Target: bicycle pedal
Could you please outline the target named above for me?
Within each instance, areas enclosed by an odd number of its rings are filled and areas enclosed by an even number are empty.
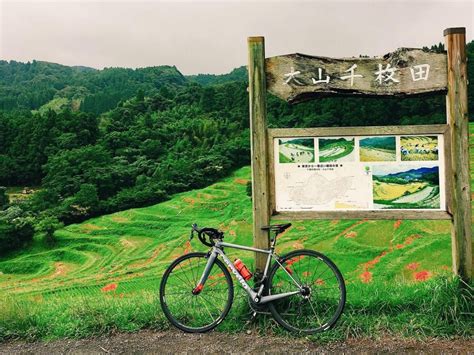
[[[251,324],[255,319],[257,315],[257,312],[253,312],[250,316],[250,318],[246,321],[245,322],[245,326],[247,326]]]

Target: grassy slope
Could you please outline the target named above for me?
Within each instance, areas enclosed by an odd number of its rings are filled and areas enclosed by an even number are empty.
[[[132,330],[144,327],[164,325],[163,318],[156,303],[156,292],[161,274],[171,260],[188,250],[204,250],[203,246],[195,239],[190,246],[187,240],[191,223],[196,222],[201,226],[214,226],[226,231],[226,241],[251,245],[251,202],[245,192],[250,173],[250,168],[242,168],[226,179],[204,189],[178,194],[170,201],[149,207],[129,210],[89,220],[81,224],[69,226],[57,232],[57,243],[54,248],[46,249],[39,240],[30,248],[0,260],[0,297],[6,301],[0,304],[0,338],[9,336],[36,337],[78,336],[101,333],[113,329]],[[400,332],[404,334],[421,330],[422,334],[455,334],[466,335],[473,322],[459,324],[457,320],[448,321],[437,314],[453,296],[453,284],[436,278],[436,274],[448,274],[451,262],[449,221],[374,221],[336,220],[332,221],[295,221],[293,227],[279,239],[278,251],[282,253],[302,247],[320,250],[332,258],[344,273],[348,286],[348,306],[343,324],[338,331],[340,335],[374,334],[378,331]],[[231,255],[238,255],[252,268],[252,254],[235,254],[228,250]],[[474,126],[471,125],[471,147],[474,142]],[[234,329],[231,324],[224,322],[224,328]],[[444,296],[432,297],[434,292]]]

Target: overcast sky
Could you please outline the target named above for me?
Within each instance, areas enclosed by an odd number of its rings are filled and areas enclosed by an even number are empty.
[[[44,60],[69,65],[83,65],[98,68],[116,66],[133,68],[168,64],[175,65],[185,74],[208,73],[224,73],[247,63],[247,36],[264,35],[266,42],[266,55],[271,56],[296,52],[333,57],[367,55],[381,55],[400,47],[419,47],[443,41],[443,30],[448,27],[466,27],[468,40],[473,39],[474,16],[474,0],[468,1],[449,0],[439,1],[416,0],[410,1],[391,0],[339,1],[332,0],[320,1],[265,1],[259,0],[223,1],[89,1],[22,1],[0,0],[0,59],[21,61]]]

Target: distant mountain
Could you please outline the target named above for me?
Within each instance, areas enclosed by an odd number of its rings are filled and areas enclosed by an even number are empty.
[[[185,77],[191,82],[195,82],[201,85],[206,86],[210,85],[221,84],[234,81],[247,82],[248,80],[248,74],[246,66],[242,66],[233,70],[229,73],[220,75],[210,74],[206,74],[190,75]]]
[[[424,167],[416,169],[412,169],[404,172],[395,173],[387,175],[387,176],[394,177],[399,177],[407,179],[407,178],[418,179],[429,173],[438,173],[439,170],[437,166],[433,167]]]
[[[389,149],[394,150],[395,148],[395,138],[393,137],[370,137],[372,138],[368,138],[362,139],[360,141],[360,146],[363,147],[367,147],[385,149]]]
[[[121,68],[107,68],[100,70],[83,66],[77,66],[71,67],[43,61],[35,61],[26,63],[1,60],[0,65],[0,110],[14,110],[19,109],[36,110],[47,104],[54,99],[69,99],[69,107],[97,114],[104,112],[116,107],[119,102],[131,98],[140,90],[148,95],[159,92],[163,88],[173,88],[187,85],[187,80],[175,66],[160,66],[135,69]]]
[[[345,143],[349,141],[353,141],[354,139],[355,138],[350,139],[342,138],[338,138],[336,139],[319,139],[319,145],[320,149],[322,149],[330,145],[332,145],[336,143]]]
[[[287,143],[291,144],[295,144],[304,146],[314,148],[314,140],[310,138],[311,139],[305,138],[300,138],[296,139],[292,139],[288,141],[286,140],[280,140],[280,144],[287,144]]]
[[[93,71],[97,71],[97,69],[85,66],[72,66],[72,68],[79,71],[88,72]]]
[[[423,167],[415,169],[411,169],[406,171],[384,175],[378,175],[374,172],[374,180],[386,182],[403,183],[411,182],[416,181],[425,181],[430,182],[436,185],[440,184],[439,183],[439,168],[436,166],[432,167]]]

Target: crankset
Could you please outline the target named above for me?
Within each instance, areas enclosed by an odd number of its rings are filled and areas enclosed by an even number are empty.
[[[271,314],[268,308],[268,304],[262,304],[256,303],[252,300],[250,296],[247,296],[247,298],[248,304],[254,316],[257,314],[265,314],[269,315]]]

